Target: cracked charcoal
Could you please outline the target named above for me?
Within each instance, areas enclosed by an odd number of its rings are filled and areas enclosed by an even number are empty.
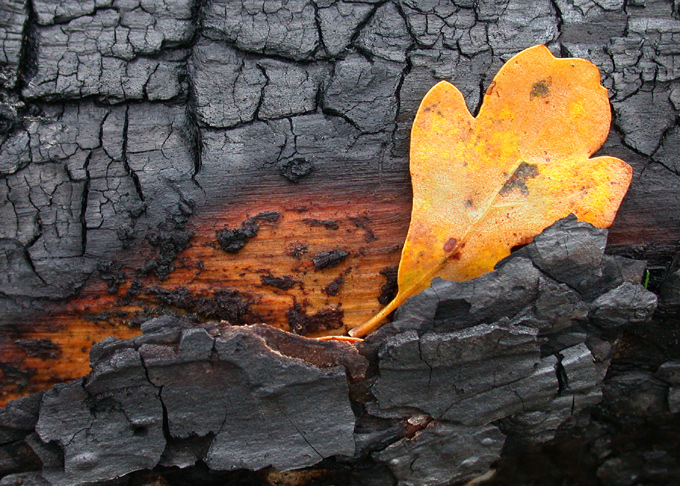
[[[473,114],[500,62],[526,46],[546,42],[554,53],[587,58],[598,66],[613,103],[613,130],[602,153],[617,156],[633,164],[636,177],[610,234],[610,252],[648,260],[653,276],[650,287],[663,280],[659,305],[665,315],[677,311],[674,273],[660,274],[677,251],[678,175],[677,113],[680,106],[677,4],[660,1],[470,1],[401,2],[296,0],[276,9],[239,1],[136,0],[130,1],[7,0],[0,7],[0,318],[10,333],[27,314],[76,293],[89,278],[101,274],[112,291],[124,285],[122,271],[101,271],[111,260],[127,265],[127,256],[148,245],[151,234],[182,231],[189,214],[233,186],[272,188],[298,181],[304,190],[323,180],[386,186],[407,177],[409,128],[422,95],[442,78],[460,87]],[[658,442],[661,415],[678,411],[679,391],[661,366],[675,355],[673,326],[657,319],[643,324],[654,308],[653,297],[638,286],[644,267],[599,251],[605,243],[572,232],[568,239],[551,236],[522,256],[541,272],[519,261],[487,281],[500,284],[500,292],[441,282],[404,306],[395,324],[367,342],[412,330],[418,335],[460,332],[481,325],[531,328],[537,332],[539,360],[560,359],[563,366],[583,366],[577,392],[564,385],[546,405],[500,420],[513,443],[534,447],[565,434],[588,417],[588,405],[598,402],[610,434],[626,434],[617,410],[645,418],[649,450],[607,450],[597,474],[604,480],[624,482],[634,472],[644,480],[680,475],[659,454],[675,449]],[[36,468],[42,459],[54,482],[68,482],[62,457],[31,432],[40,400],[4,412],[0,431],[14,442],[0,466]],[[216,308],[206,303],[216,295],[193,296],[191,311],[215,318],[250,320],[246,303],[227,291]],[[162,278],[171,274],[180,245],[150,247],[149,268]],[[647,375],[612,375],[604,399],[599,391],[612,359],[636,363],[645,355]],[[50,343],[11,336],[16,352],[38,361],[58,352]],[[210,445],[191,442],[187,456],[176,453],[185,443],[173,442],[161,463],[194,464]],[[180,331],[162,318],[151,342],[162,347],[177,341]],[[43,484],[36,474],[1,470],[7,481]],[[3,363],[4,378],[24,382],[31,371]],[[520,378],[486,392],[502,398],[530,378]],[[417,481],[398,468],[376,483]],[[112,474],[125,474],[101,459],[80,457],[80,464],[92,463]],[[394,443],[397,425],[374,434]],[[369,403],[369,410],[389,415],[405,413],[403,408],[378,409]],[[625,326],[629,329],[622,352],[616,340]],[[525,400],[546,401],[537,388]],[[549,250],[550,244],[568,249],[571,256]],[[584,345],[596,359],[591,370]],[[637,403],[624,395],[641,391]],[[644,340],[630,337],[645,327]],[[497,406],[490,416],[513,408]],[[434,384],[444,372],[435,366]],[[81,452],[70,448],[69,461]],[[152,299],[183,297],[157,294]],[[140,289],[135,279],[129,295]],[[592,431],[604,425],[594,420]]]
[[[493,425],[477,428],[468,427],[441,422],[433,422],[411,439],[403,439],[375,455],[376,459],[387,464],[402,485],[407,486],[425,485],[429,486],[450,484],[470,479],[485,473],[491,463],[498,459],[504,443],[504,435]],[[459,468],[452,470],[449,464],[460,464]]]
[[[667,407],[676,410],[676,386],[665,393],[664,383],[675,383],[672,363],[660,369],[651,389],[647,373],[616,375],[601,392],[606,369],[613,356],[595,338],[603,311],[585,313],[589,298],[552,281],[526,258],[531,255],[554,274],[579,282],[584,295],[597,293],[593,285],[601,286],[592,308],[604,309],[599,300],[618,290],[599,279],[582,279],[593,269],[561,273],[548,263],[550,251],[534,249],[542,244],[540,238],[504,261],[495,272],[474,281],[475,291],[461,291],[461,285],[437,280],[433,288],[412,298],[396,320],[368,339],[362,352],[343,343],[309,341],[265,326],[234,327],[211,324],[193,328],[168,315],[142,324],[143,335],[128,342],[111,338],[93,346],[91,375],[12,405],[0,419],[8,437],[24,442],[48,461],[54,443],[64,458],[42,471],[52,484],[96,483],[157,466],[181,466],[191,471],[200,460],[213,470],[260,469],[271,465],[281,471],[309,467],[331,457],[353,458],[357,439],[363,450],[371,450],[370,440],[381,442],[382,450],[371,457],[386,465],[402,484],[446,484],[484,474],[499,455],[507,436],[513,445],[538,445],[552,439],[570,418],[609,397],[612,406],[636,414]],[[602,270],[609,260],[601,257],[601,231],[567,218],[545,231],[545,239],[581,243],[571,248],[584,248],[569,255],[558,255],[561,266],[581,261],[598,261]],[[416,430],[387,428],[353,436],[357,418],[350,402],[362,396],[361,388],[372,392],[363,398],[367,413],[390,420],[408,420]],[[540,339],[549,306],[539,305],[541,289],[561,302],[571,302],[565,313],[594,334],[572,332],[562,324]],[[310,316],[298,305],[299,321],[308,326],[331,318],[321,312]],[[628,311],[649,313],[647,299],[625,299]],[[252,221],[275,223],[281,215],[273,212],[253,216]],[[366,376],[367,358],[377,360],[379,376]],[[519,313],[521,325],[486,308]],[[621,264],[608,269],[622,277],[628,266]],[[456,293],[465,297],[467,305],[452,306]],[[542,356],[545,338],[550,342],[554,354]],[[339,357],[350,355],[339,363],[331,348],[341,346]],[[461,325],[441,324],[454,315]],[[568,341],[561,333],[573,336],[570,346],[559,345]],[[490,423],[501,419],[503,433]],[[28,439],[34,426],[39,438]],[[113,447],[118,454],[115,461],[109,458]],[[587,344],[598,348],[595,359]],[[637,387],[638,393],[631,399],[630,389]],[[637,288],[628,281],[620,287]],[[363,424],[371,416],[359,415]]]
[[[283,7],[266,11],[252,12],[247,2],[235,2],[228,0],[210,2],[204,12],[203,27],[208,37],[231,42],[244,51],[277,55],[296,60],[310,59],[319,42],[318,31],[315,20],[315,8],[309,0],[292,0]]]

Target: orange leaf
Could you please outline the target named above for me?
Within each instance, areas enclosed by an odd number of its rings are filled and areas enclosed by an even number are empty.
[[[467,110],[463,96],[453,85],[442,81],[431,89],[421,103],[411,131],[410,169],[413,188],[413,204],[411,224],[402,253],[398,276],[399,291],[395,299],[373,318],[350,332],[351,336],[363,336],[375,329],[386,316],[412,295],[428,287],[434,276],[456,281],[472,279],[492,270],[498,261],[508,255],[513,247],[530,242],[534,236],[559,219],[573,213],[580,219],[601,228],[610,226],[632,178],[632,169],[624,161],[611,157],[589,158],[603,143],[608,135],[611,119],[607,90],[601,86],[598,69],[590,62],[579,59],[555,59],[545,46],[534,46],[514,56],[499,71],[485,94],[482,107],[476,119]]]

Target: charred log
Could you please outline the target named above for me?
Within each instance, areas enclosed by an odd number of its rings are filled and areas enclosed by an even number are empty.
[[[412,298],[397,311],[395,320],[360,344],[312,340],[262,325],[237,327],[215,322],[198,325],[168,315],[142,324],[143,335],[127,341],[110,338],[93,346],[91,356],[92,372],[86,377],[11,403],[2,415],[4,472],[41,484],[137,484],[153,470],[158,478],[247,481],[251,484],[315,484],[314,479],[342,480],[347,484],[449,485],[482,476],[519,452],[558,448],[589,436],[592,452],[584,453],[605,483],[624,474],[615,465],[627,461],[631,452],[597,456],[598,439],[591,430],[604,427],[611,433],[622,433],[627,425],[607,424],[606,413],[618,413],[667,422],[679,412],[680,361],[666,361],[653,373],[642,371],[615,372],[625,351],[623,334],[647,325],[657,305],[657,297],[641,285],[644,268],[638,261],[603,254],[607,232],[571,218],[559,221],[531,243],[499,264],[494,272],[469,282],[451,282],[435,279],[430,289]],[[653,460],[657,480],[678,473],[677,462]]]

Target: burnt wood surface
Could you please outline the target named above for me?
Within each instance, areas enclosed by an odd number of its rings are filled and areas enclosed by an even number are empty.
[[[645,263],[603,253],[608,232],[570,218],[558,222],[528,245],[503,261],[494,272],[469,282],[433,281],[432,287],[407,301],[397,312],[394,321],[359,343],[311,340],[266,325],[236,326],[216,322],[199,324],[168,315],[142,323],[143,335],[130,340],[109,338],[93,346],[90,358],[92,369],[88,376],[10,403],[0,415],[0,467],[22,471],[7,476],[0,484],[102,485],[163,484],[330,484],[430,486],[457,484],[488,474],[502,458],[509,460],[516,451],[533,451],[545,444],[561,445],[570,440],[598,437],[593,431],[606,426],[607,414],[653,412],[651,419],[663,421],[657,428],[677,437],[677,430],[667,426],[680,409],[680,360],[668,360],[653,375],[640,371],[607,375],[612,360],[621,347],[623,330],[646,326],[657,305],[657,296],[641,286]],[[627,482],[635,463],[631,453],[647,458],[649,465],[635,468],[636,475],[653,474],[652,482],[672,484],[680,468],[670,457],[594,442],[592,451],[577,459],[605,459],[568,472],[575,484],[590,483],[594,474],[608,484]],[[632,394],[630,387],[643,382],[651,388],[647,394]],[[499,473],[500,481],[516,480]]]
[[[650,287],[661,299],[653,322],[627,329],[609,371],[617,392],[605,393],[597,427],[583,436],[533,450],[506,446],[499,466],[510,482],[533,475],[555,484],[571,473],[567,458],[588,459],[580,484],[664,484],[662,465],[678,463],[677,441],[659,397],[677,397],[677,389],[666,389],[672,372],[661,366],[680,357],[678,252],[680,235],[680,108],[679,7],[677,1],[459,0],[407,1],[291,0],[287,2],[168,0],[5,0],[0,5],[0,376],[2,403],[88,374],[90,346],[110,336],[123,339],[139,336],[141,323],[165,314],[194,322],[264,323],[305,336],[340,334],[371,316],[394,295],[395,270],[409,221],[408,132],[421,97],[440,79],[460,87],[473,114],[502,62],[524,48],[543,42],[558,56],[582,56],[599,66],[613,106],[612,133],[600,153],[621,157],[635,168],[633,183],[608,237],[607,252],[647,261]],[[621,405],[625,395],[648,398],[649,406]],[[630,452],[609,458],[609,446]]]

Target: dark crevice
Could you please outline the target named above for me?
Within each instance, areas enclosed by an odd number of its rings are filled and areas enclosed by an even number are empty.
[[[135,349],[139,355],[140,362],[143,368],[147,382],[157,390],[157,396],[162,409],[162,428],[164,437],[166,444],[166,449],[172,438],[169,425],[169,416],[167,408],[163,398],[163,385],[158,386],[151,379],[148,366],[144,358],[140,352],[139,345],[135,345]]]
[[[374,4],[374,8],[366,17],[363,21],[358,24],[353,35],[351,37],[349,44],[349,46],[353,47],[358,50],[356,43],[362,31],[373,19],[378,9],[390,0],[384,0]],[[362,52],[360,52],[365,55],[367,53]],[[370,54],[368,57],[371,58]]]
[[[93,7],[93,10],[90,12],[80,14],[75,16],[55,15],[51,22],[43,24],[38,24],[42,27],[47,27],[54,26],[65,25],[71,22],[71,21],[83,18],[94,18],[98,12],[111,10],[117,12],[119,11],[115,8],[110,6],[105,6],[101,7]],[[30,5],[33,1],[29,0],[28,2]]]
[[[265,91],[270,83],[270,79],[265,68],[261,65],[259,63],[255,63],[255,65],[262,74],[266,82],[262,86],[260,92],[257,105],[254,112],[252,116],[253,121],[260,120],[259,115],[260,110],[263,104],[265,96]],[[243,68],[243,65],[240,66]]]
[[[413,66],[410,55],[413,45],[407,48],[405,65],[401,73],[400,78],[395,91],[395,101],[396,105],[394,125],[392,130],[391,139],[393,147],[397,145],[397,140],[396,140],[399,128],[399,120],[401,113],[401,91],[406,78],[411,71]],[[382,163],[381,165],[381,174],[383,170]]]
[[[90,152],[86,158],[83,167],[86,175],[86,179],[83,185],[83,189],[81,197],[81,210],[80,214],[81,234],[81,244],[82,246],[81,255],[85,256],[87,252],[87,235],[88,231],[87,222],[87,212],[91,179],[89,170],[89,166],[93,152]],[[101,140],[101,133],[100,135],[100,142]]]
[[[24,88],[37,73],[38,65],[38,53],[39,47],[37,41],[37,17],[31,0],[26,0],[26,5],[28,14],[24,29],[20,54],[17,84],[16,91],[21,93]]]
[[[310,2],[314,10],[314,15],[315,23],[318,39],[317,44],[312,55],[312,59],[319,59],[327,56],[328,51],[324,42],[324,37],[322,32],[320,14],[320,7],[314,2]]]
[[[557,354],[558,360],[555,366],[555,370],[558,383],[558,394],[562,394],[569,386],[569,382],[567,373],[562,362],[563,357],[561,354]]]
[[[245,49],[237,45],[236,42],[225,38],[221,35],[211,36],[206,34],[206,30],[200,33],[200,37],[210,40],[212,42],[218,42],[223,44],[247,57],[254,59],[252,60],[269,59],[277,60],[289,64],[294,64],[304,66],[317,63],[319,60],[312,55],[306,58],[289,57],[284,55],[263,50],[257,50]]]
[[[123,131],[123,136],[122,159],[123,165],[127,173],[131,178],[135,187],[137,194],[141,202],[145,201],[143,190],[138,176],[134,170],[130,167],[128,159],[128,138],[129,116],[129,106],[126,107]]]
[[[202,167],[203,147],[202,133],[200,128],[200,124],[198,120],[196,95],[194,86],[191,78],[187,75],[186,85],[188,86],[187,101],[185,108],[187,123],[187,130],[189,137],[194,168],[191,178],[194,184],[205,194],[205,192],[198,182],[197,176],[199,175]],[[185,68],[185,72],[188,72],[188,68]],[[187,62],[190,62],[190,56]]]
[[[344,113],[338,110],[332,108],[326,107],[322,107],[322,113],[329,116],[340,117],[362,134],[372,133],[374,132],[367,132],[363,130],[357,123]],[[381,131],[377,130],[376,133]]]
[[[24,251],[24,256],[28,265],[31,270],[36,276],[43,284],[43,285],[48,286],[48,284],[40,274],[37,270],[34,264],[33,260],[27,247]]]

